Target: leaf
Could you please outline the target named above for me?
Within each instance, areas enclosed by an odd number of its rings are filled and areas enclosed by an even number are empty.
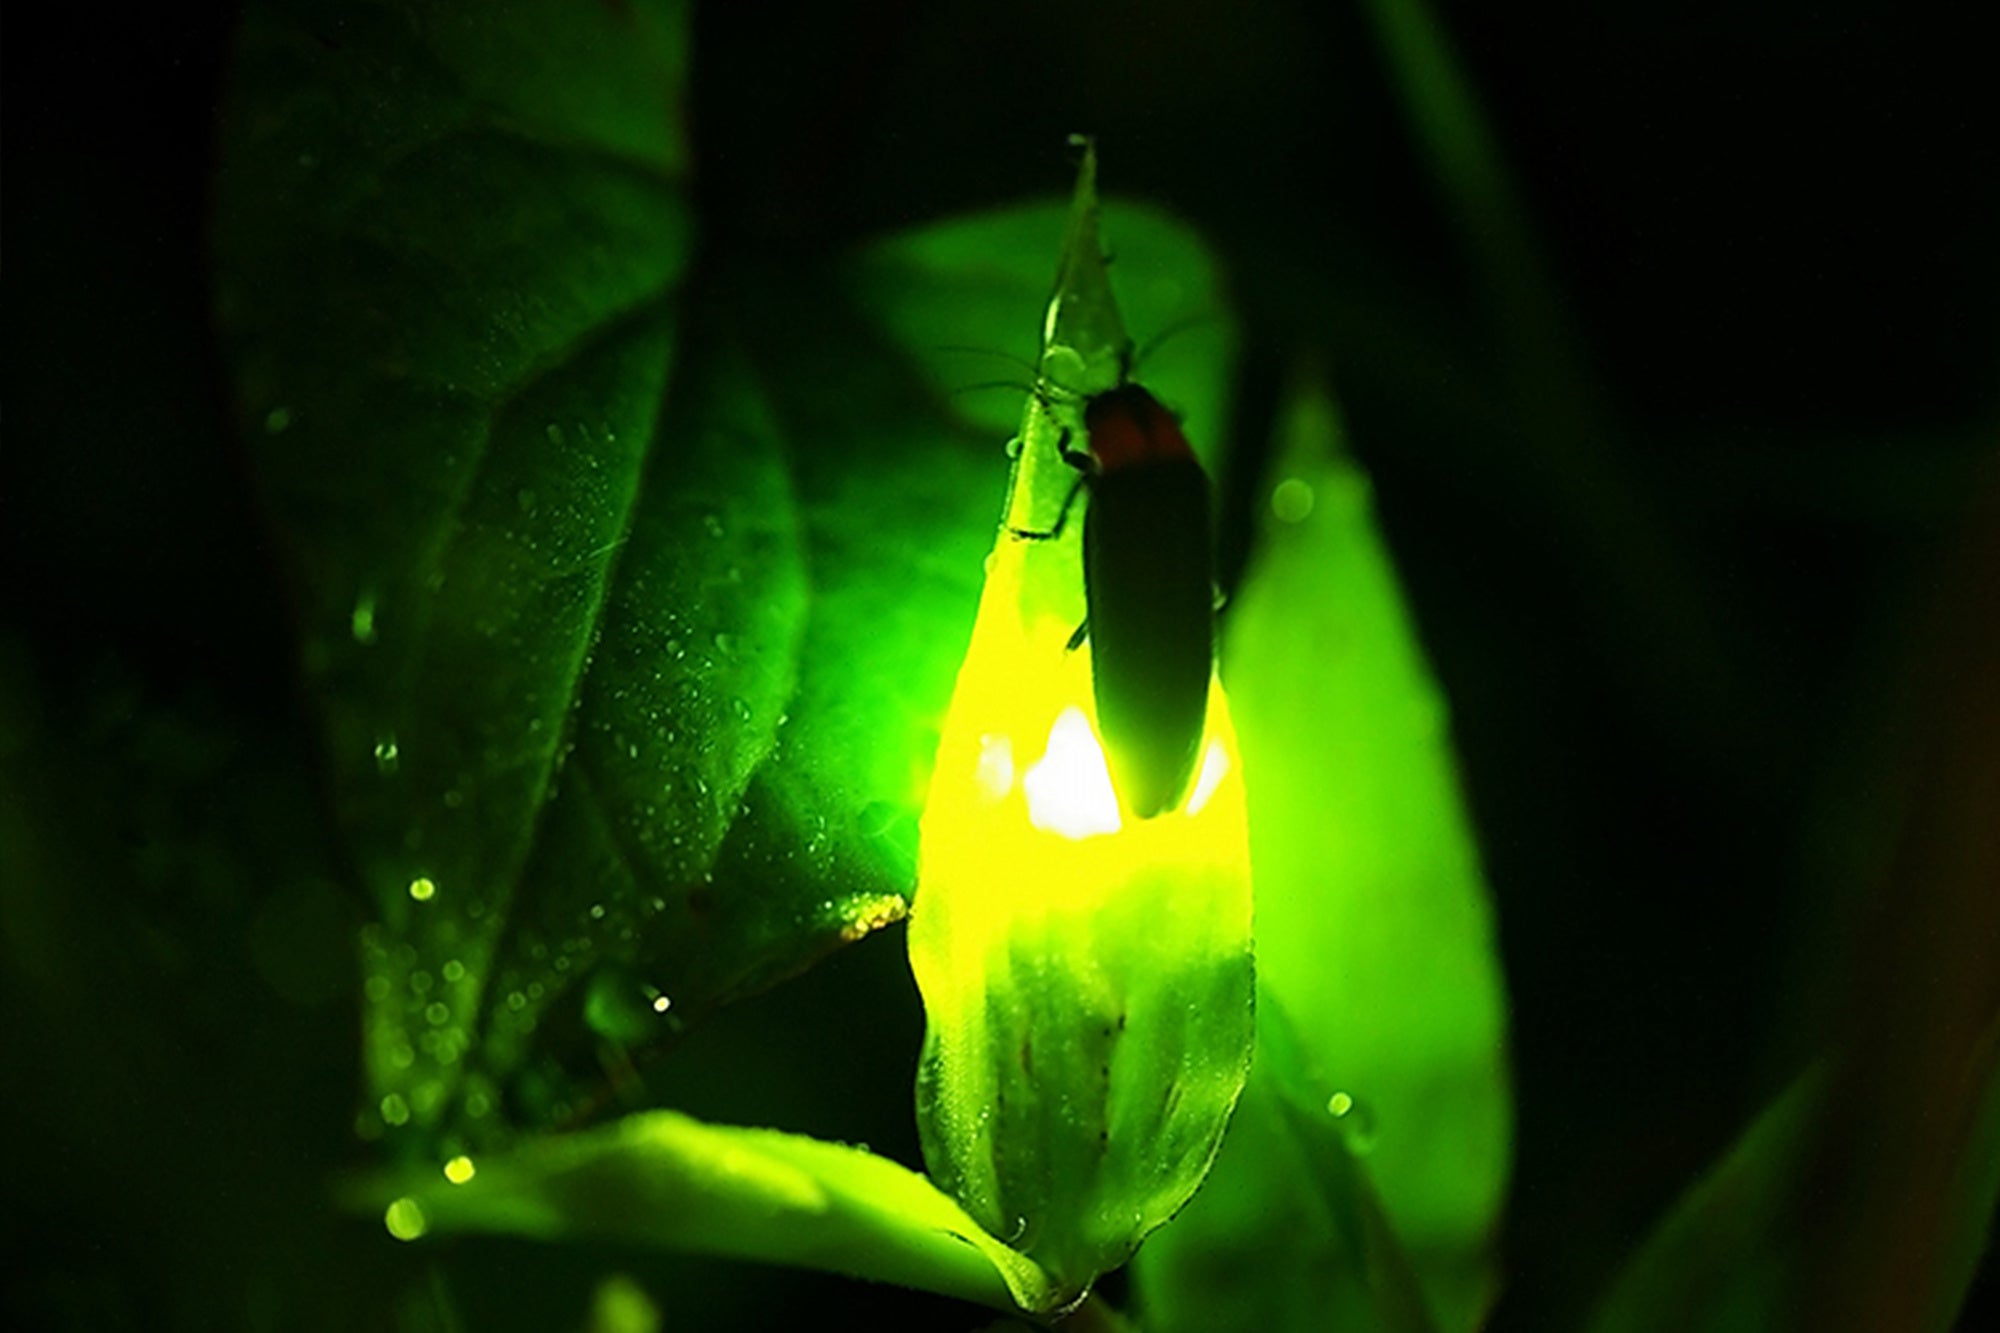
[[[1147,1328],[1375,1329],[1390,1333],[1432,1333],[1433,1325],[1414,1270],[1369,1176],[1366,1162],[1350,1147],[1348,1127],[1326,1111],[1326,1095],[1313,1086],[1277,1001],[1260,996],[1258,1056],[1208,1181],[1180,1218],[1150,1239],[1134,1263]]]
[[[922,1176],[864,1150],[770,1130],[708,1125],[674,1112],[646,1112],[586,1133],[536,1139],[502,1155],[453,1161],[442,1175],[433,1167],[370,1183],[353,1192],[386,1207],[390,1231],[405,1239],[440,1232],[486,1232],[546,1239],[588,1237],[807,1267],[910,1286],[1007,1310],[1053,1311],[1053,1287],[1034,1264],[991,1237]]]
[[[1827,1160],[1852,1090],[1832,1067],[1818,1067],[1801,1076],[1764,1110],[1720,1160],[1686,1191],[1619,1273],[1589,1325],[1593,1333],[1650,1333],[1654,1330],[1708,1330],[1725,1333],[1784,1327],[1798,1320],[1803,1298],[1824,1281],[1816,1231],[1833,1214],[1847,1242],[1881,1254],[1912,1238],[1900,1233],[1898,1215],[1855,1213],[1840,1206],[1856,1179],[1884,1169],[1882,1161]],[[1964,1104],[1937,1107],[1919,1151],[1946,1158],[1938,1231],[1942,1246],[1898,1273],[1925,1313],[1924,1327],[1940,1333],[1951,1328],[1988,1243],[1996,1199],[2000,1196],[2000,1024],[1994,1025],[1970,1054],[1956,1088]],[[1904,1177],[1893,1186],[1913,1197],[1918,1180]],[[1869,1327],[1864,1312],[1850,1308],[1849,1315]]]
[[[364,933],[369,1111],[362,1128],[485,1137],[498,1117],[549,1122],[577,1109],[564,1059],[588,1070],[596,1042],[643,1043],[901,914],[911,879],[914,819],[993,511],[982,484],[1002,474],[999,447],[940,420],[895,364],[854,339],[851,314],[802,321],[811,279],[765,267],[695,272],[682,111],[688,19],[683,3],[575,7],[546,0],[473,7],[268,0],[245,14],[230,90],[217,227],[219,298],[243,435],[292,573],[306,685],[321,717],[333,801],[378,921]]]
[[[1799,1236],[1790,1198],[1801,1178],[1828,1084],[1824,1069],[1801,1077],[1766,1109],[1722,1159],[1684,1194],[1639,1251],[1627,1262],[1592,1322],[1593,1333],[1635,1333],[1650,1329],[1752,1330],[1782,1326],[1782,1312],[1792,1306],[1785,1288],[1785,1269],[1796,1262]]]
[[[928,1030],[917,1085],[917,1115],[928,1168],[978,1221],[1041,1263],[1068,1299],[1078,1298],[1184,1204],[1207,1172],[1246,1073],[1254,1039],[1250,867],[1242,782],[1227,706],[1201,647],[1195,704],[1207,701],[1207,732],[1196,735],[1206,778],[1185,802],[1143,820],[1113,790],[1093,697],[1092,647],[1071,637],[1085,610],[1079,524],[1056,539],[1032,542],[997,533],[970,645],[953,696],[923,817],[918,899],[907,938],[911,967],[922,991]],[[1085,156],[1050,313],[1042,379],[1123,372],[1124,334],[1098,245],[1092,157]],[[1038,395],[1028,401],[1010,505],[1010,525],[1049,473],[1057,494],[1074,488],[1074,471],[1058,455],[1054,409]]]
[[[1259,1006],[1288,1015],[1300,1049],[1294,1083],[1258,1093],[1336,1108],[1407,1252],[1439,1329],[1474,1327],[1490,1295],[1487,1249],[1508,1173],[1510,1107],[1504,1054],[1505,1007],[1489,908],[1453,773],[1443,703],[1425,667],[1369,511],[1366,478],[1334,452],[1339,426],[1325,396],[1307,391],[1287,412],[1260,549],[1224,627],[1224,664],[1242,741],[1256,879]],[[1205,1253],[1246,1253],[1262,1245],[1291,1257],[1267,1285],[1279,1307],[1286,1282],[1317,1282],[1316,1268],[1352,1262],[1336,1247],[1306,1245],[1284,1220],[1307,1205],[1292,1196],[1302,1183],[1290,1156],[1248,1127],[1245,1144],[1226,1148],[1205,1193],[1137,1259],[1138,1284],[1161,1327],[1285,1327],[1278,1310],[1187,1304],[1190,1281],[1181,1268]],[[1264,1213],[1207,1202],[1230,1193],[1272,1201]],[[1271,1079],[1264,1024],[1253,1086]]]
[[[1016,431],[1039,351],[1040,319],[1052,291],[1050,256],[1060,253],[1070,209],[1067,201],[1051,200],[939,222],[871,244],[858,254],[846,274],[857,303],[923,371],[931,393],[948,398],[954,412],[998,441]],[[1218,262],[1200,237],[1183,221],[1156,208],[1112,198],[1101,202],[1101,230],[1112,257],[1111,279],[1125,327],[1139,345],[1134,374],[1180,416],[1188,439],[1212,475],[1221,475],[1236,335]]]

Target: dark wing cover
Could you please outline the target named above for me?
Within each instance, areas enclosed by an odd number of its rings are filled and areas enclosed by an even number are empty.
[[[1085,523],[1085,575],[1095,699],[1114,781],[1127,806],[1142,819],[1176,807],[1186,790],[1202,740],[1213,653],[1213,602],[1207,482],[1199,465],[1191,457],[1158,461],[1101,474],[1092,481]]]

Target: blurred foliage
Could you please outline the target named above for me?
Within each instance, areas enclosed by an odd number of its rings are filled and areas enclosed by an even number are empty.
[[[1346,1308],[1340,1325],[1389,1328],[1416,1327],[1381,1299],[1378,1250],[1356,1239],[1368,1229],[1339,1217],[1380,1203],[1417,1272],[1437,1328],[1476,1328],[1493,1292],[1488,1250],[1511,1163],[1504,993],[1495,955],[1491,914],[1449,752],[1447,711],[1425,666],[1372,520],[1368,482],[1342,450],[1337,412],[1321,385],[1301,384],[1288,398],[1266,484],[1257,554],[1229,616],[1223,663],[1239,720],[1250,792],[1261,1024],[1251,1108],[1232,1135],[1212,1185],[1139,1261],[1139,1289],[1164,1329],[1292,1327],[1328,1306]]]
[[[1019,395],[972,388],[1013,371],[956,347],[1031,355],[1050,253],[1065,134],[1096,131],[1112,184],[1201,229],[1243,330],[1168,336],[1141,369],[1217,467],[1226,580],[1253,625],[1269,447],[1294,370],[1320,357],[1443,698],[1501,929],[1517,1112],[1494,1329],[1607,1326],[1714,1271],[1734,1281],[1680,1326],[1717,1328],[1771,1291],[1817,1328],[1902,1328],[1991,1321],[1992,1082],[1991,643],[1996,569],[1978,553],[2000,416],[2000,151],[1983,125],[1984,44],[1884,4],[1584,11],[1371,5],[1189,6],[585,6],[551,28],[532,6],[297,4],[59,16],[9,62],[0,527],[0,999],[6,1009],[9,1326],[310,1328],[745,1327],[834,1318],[969,1329],[989,1314],[921,1293],[599,1243],[402,1245],[332,1206],[329,1181],[381,1158],[355,1136],[465,1036],[459,1062],[409,1150],[419,1172],[455,1137],[650,1106],[855,1142],[909,1165],[917,1003],[893,933],[755,995],[901,900],[934,724],[961,653]],[[1474,1255],[1502,1158],[1414,1162],[1390,1013],[1322,1025],[1344,982],[1294,973],[1297,1062],[1259,1068],[1208,1192],[1142,1256],[1135,1295],[1245,1278],[1181,1267],[1168,1238],[1257,1224],[1258,1179],[1288,1171],[1276,1269],[1389,1327],[1460,1326],[1485,1290]],[[1121,301],[1140,341],[1220,305],[1209,261],[1153,266],[1136,223],[1108,222]],[[1441,1108],[1496,1126],[1482,970]],[[673,845],[635,842],[640,792],[657,781],[710,784]],[[1361,1069],[1379,1082],[1370,1152],[1318,1113]],[[695,588],[721,622],[669,628],[661,604]],[[600,468],[543,477],[551,429]],[[352,935],[377,926],[369,1031]],[[532,1035],[494,1022],[540,983]],[[1828,1095],[1783,1094],[1816,1065]],[[1388,799],[1329,779],[1328,800]]]

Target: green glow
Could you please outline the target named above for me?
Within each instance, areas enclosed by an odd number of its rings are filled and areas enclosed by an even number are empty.
[[[427,902],[433,899],[436,893],[436,885],[429,877],[418,877],[409,884],[409,896],[414,900],[420,902]]]
[[[376,628],[375,624],[376,600],[373,591],[361,593],[357,598],[350,615],[350,630],[354,640],[361,645],[372,645],[376,640]]]
[[[1316,501],[1316,495],[1311,485],[1301,479],[1295,477],[1282,480],[1272,489],[1271,508],[1273,516],[1283,523],[1297,524],[1309,517]]]
[[[450,1159],[443,1167],[443,1174],[450,1183],[457,1185],[462,1185],[472,1180],[476,1173],[476,1167],[471,1157],[461,1154]]]
[[[1337,403],[1317,384],[1296,390],[1281,420],[1261,540],[1228,616],[1223,658],[1253,784],[1249,794],[1257,884],[1259,1052],[1238,1120],[1201,1195],[1138,1256],[1133,1277],[1155,1333],[1230,1333],[1299,1326],[1399,1327],[1381,1314],[1396,1274],[1413,1275],[1437,1328],[1461,1333],[1479,1326],[1492,1293],[1490,1238],[1505,1195],[1510,1136],[1505,997],[1472,829],[1456,787],[1445,704],[1429,673],[1371,511],[1369,480],[1344,453]],[[1254,1261],[1257,1281],[1217,1284],[1215,1275]],[[1400,1255],[1369,1218],[1378,1213],[1406,1249]]]
[[[397,1199],[388,1206],[384,1215],[384,1225],[391,1236],[400,1241],[411,1241],[421,1238],[429,1227],[424,1211],[415,1199],[405,1196]]]
[[[1242,1084],[1252,1044],[1249,857],[1243,781],[1227,699],[1212,679],[1204,766],[1196,797],[1180,810],[1141,821],[1119,807],[1098,736],[1088,643],[1068,647],[1084,611],[1079,523],[1054,540],[1022,541],[1003,527],[991,556],[973,634],[943,729],[921,829],[918,894],[907,944],[929,1019],[917,1099],[926,1160],[935,1176],[983,1226],[1041,1264],[1071,1297],[1127,1258],[1143,1236],[1172,1216],[1200,1184]],[[1045,378],[1116,375],[1125,347],[1098,248],[1087,155],[1061,280],[1050,308]],[[1075,477],[1055,449],[1057,407],[1036,396],[1026,406],[1007,526],[1032,528]]]
[[[572,1134],[520,1136],[506,1149],[480,1155],[477,1175],[456,1185],[430,1164],[407,1164],[360,1186],[372,1199],[395,1199],[384,1220],[393,1236],[484,1233],[545,1239],[572,1236],[801,1266],[935,1291],[1002,1310],[1052,1315],[1064,1301],[1038,1266],[988,1234],[926,1177],[862,1149],[769,1130],[707,1124],[673,1112],[653,1110]]]
[[[656,1333],[662,1326],[661,1312],[635,1280],[622,1274],[614,1274],[603,1281],[595,1292],[589,1328],[591,1333]]]

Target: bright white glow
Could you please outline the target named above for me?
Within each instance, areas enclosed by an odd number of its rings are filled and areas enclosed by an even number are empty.
[[[1015,779],[1015,770],[1010,740],[1007,736],[987,734],[980,737],[980,750],[975,778],[981,794],[993,801],[1004,799],[1012,790]]]
[[[1223,746],[1219,740],[1211,741],[1206,752],[1194,790],[1185,807],[1186,815],[1198,815],[1229,771],[1229,762]]]
[[[1117,800],[1102,747],[1082,712],[1074,706],[1063,711],[1051,727],[1045,757],[1029,768],[1021,782],[1027,799],[1030,822],[1038,828],[1077,840],[1118,831],[1121,826]]]

